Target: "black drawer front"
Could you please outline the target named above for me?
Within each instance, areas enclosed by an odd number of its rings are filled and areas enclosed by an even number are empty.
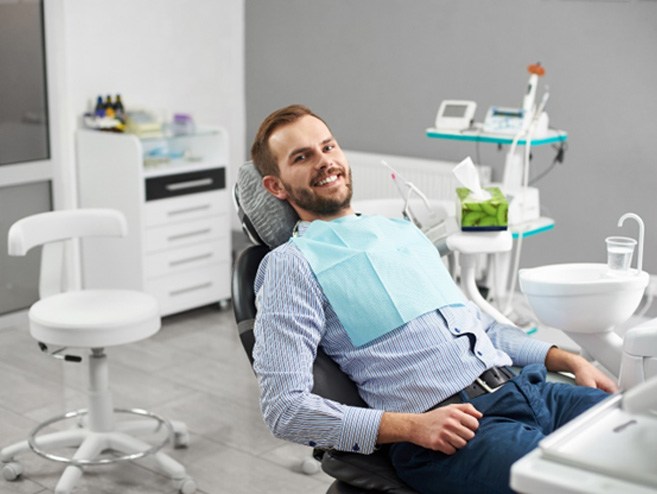
[[[183,173],[152,178],[146,180],[146,200],[149,201],[214,190],[226,188],[225,167],[195,172]]]

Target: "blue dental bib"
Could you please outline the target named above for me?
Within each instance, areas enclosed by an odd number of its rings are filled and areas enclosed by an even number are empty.
[[[465,304],[466,300],[446,269],[436,248],[415,225],[405,220],[373,216],[347,216],[329,222],[318,220],[312,222],[303,235],[291,239],[304,255],[331,305],[354,345],[362,346],[423,314],[447,305]]]

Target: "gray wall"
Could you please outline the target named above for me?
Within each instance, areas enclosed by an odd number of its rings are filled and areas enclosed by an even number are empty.
[[[604,260],[604,237],[613,234],[637,235],[637,226],[630,221],[620,230],[615,224],[623,213],[631,211],[642,216],[646,224],[644,269],[657,274],[657,209],[653,202],[657,184],[657,2],[653,0],[599,1],[549,0],[246,0],[246,97],[247,141],[249,145],[261,120],[274,109],[295,102],[307,104],[326,119],[343,148],[436,159],[459,160],[468,155],[495,168],[496,179],[501,179],[505,150],[489,144],[477,145],[425,138],[424,130],[433,124],[437,108],[443,99],[472,99],[478,103],[476,119],[481,122],[489,105],[520,106],[528,77],[526,66],[539,60],[546,69],[538,95],[547,83],[551,93],[547,108],[551,125],[570,133],[565,162],[537,184],[540,190],[543,214],[556,219],[555,231],[525,241],[522,265]],[[533,149],[532,176],[541,173],[550,164],[555,152],[548,146]]]

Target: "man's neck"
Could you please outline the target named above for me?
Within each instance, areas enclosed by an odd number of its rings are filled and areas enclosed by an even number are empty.
[[[336,219],[354,214],[354,209],[350,206],[347,207],[334,214],[328,215],[320,215],[304,211],[299,213],[299,218],[303,221],[311,222],[315,220],[331,221]]]

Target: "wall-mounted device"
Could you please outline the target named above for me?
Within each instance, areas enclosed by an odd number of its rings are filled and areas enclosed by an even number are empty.
[[[435,128],[439,130],[459,131],[464,130],[470,127],[473,121],[476,108],[476,102],[464,100],[444,100],[439,107],[435,123]]]

